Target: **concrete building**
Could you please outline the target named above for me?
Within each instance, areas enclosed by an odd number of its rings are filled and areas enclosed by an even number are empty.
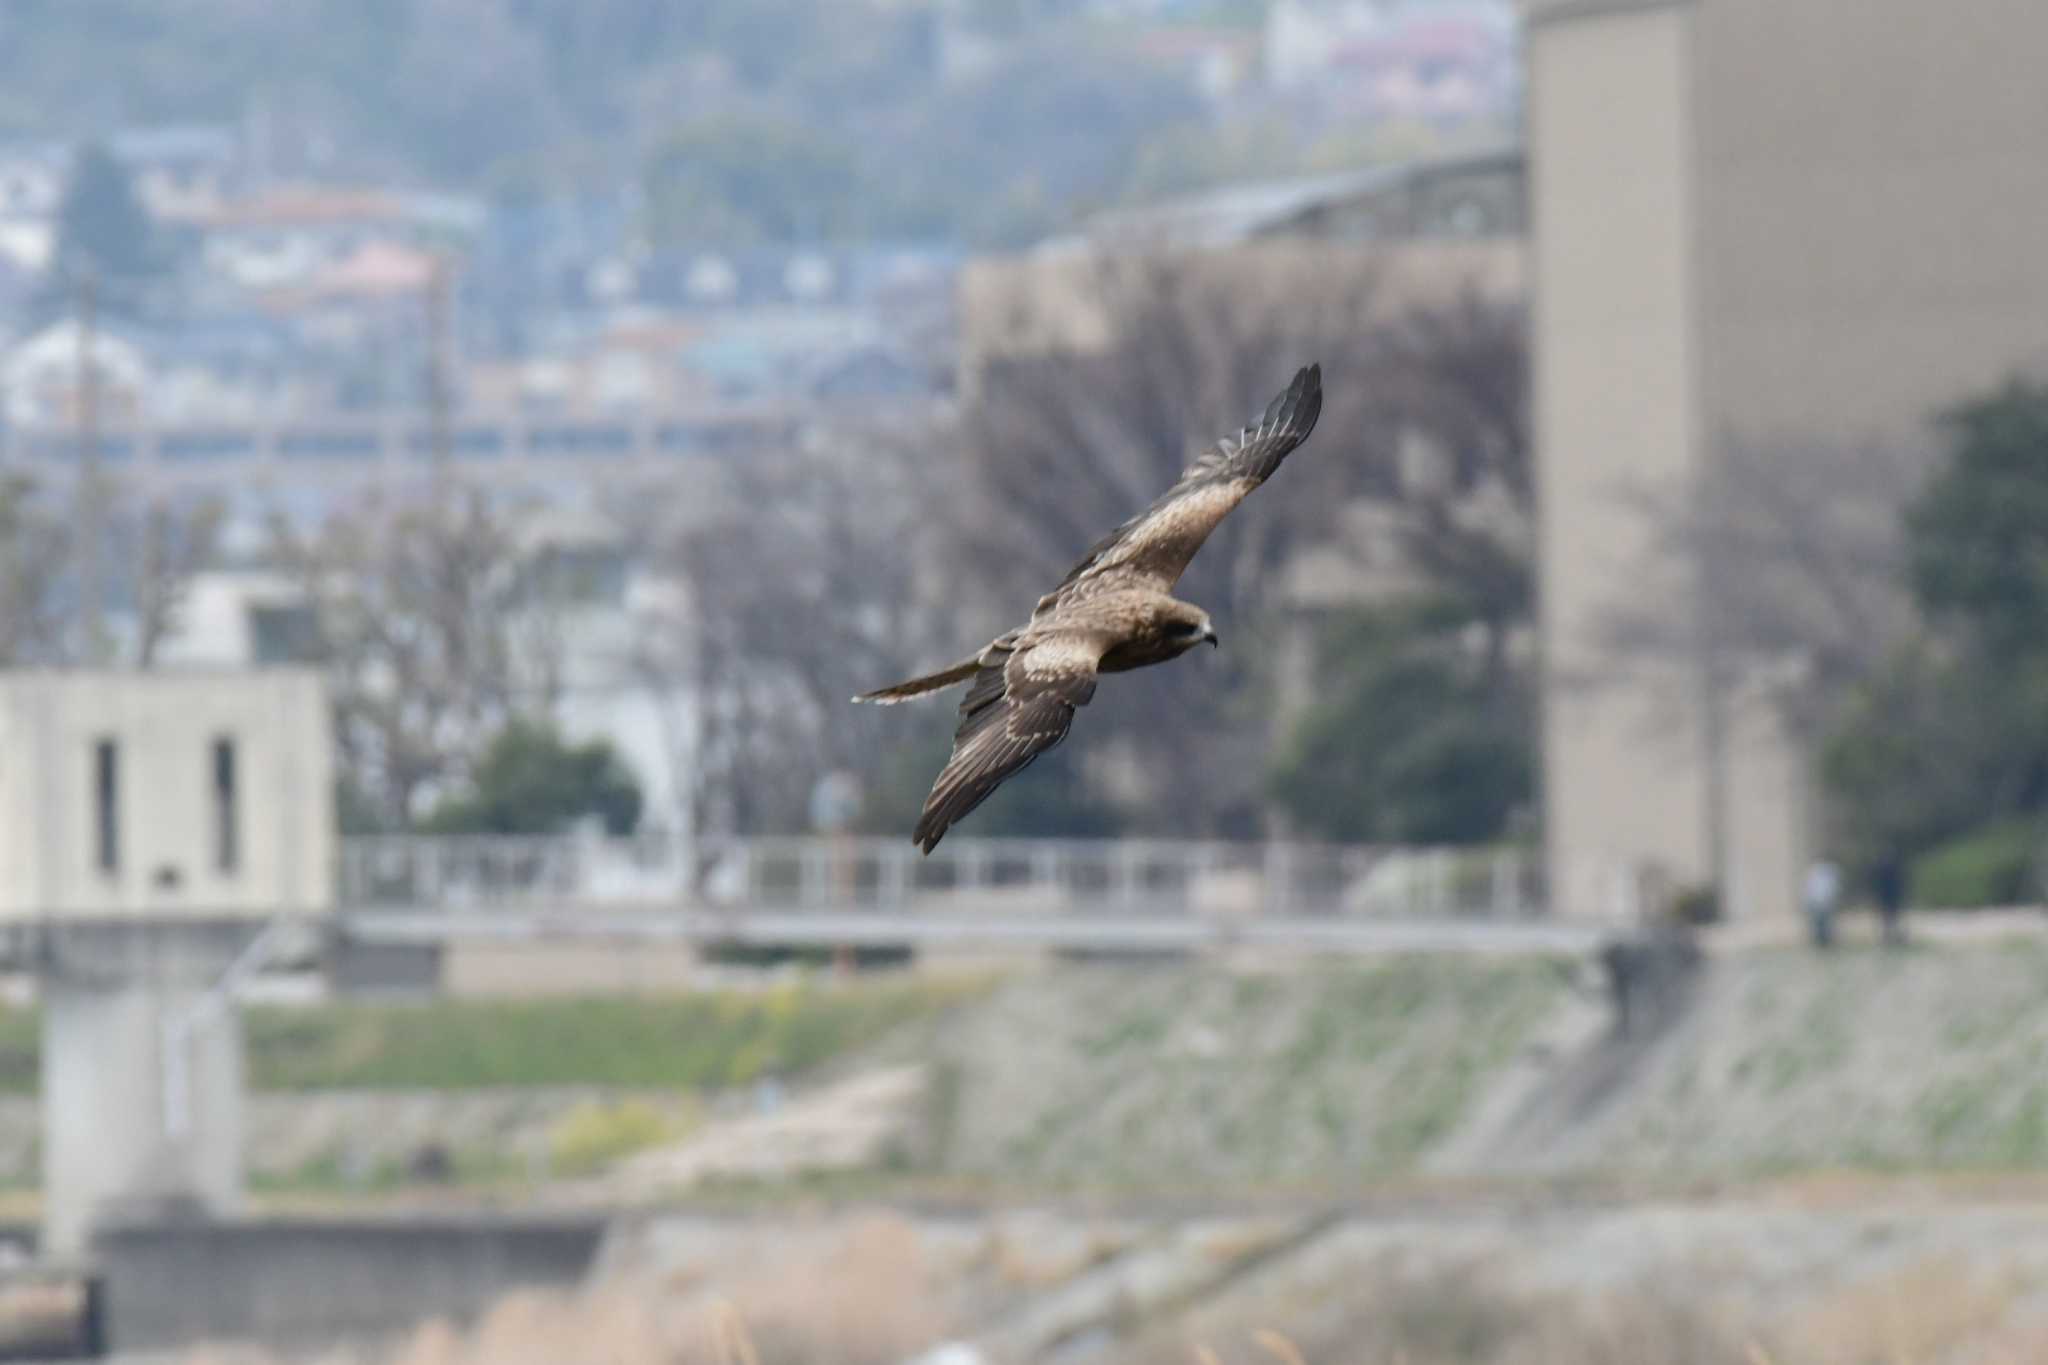
[[[2048,8],[2023,0],[1985,0],[1962,11],[1904,0],[1531,0],[1528,41],[1536,415],[1540,463],[1543,629],[1546,658],[1545,768],[1549,853],[1568,910],[1616,892],[1574,872],[1626,862],[1682,885],[1718,883],[1734,916],[1789,912],[1811,824],[1802,760],[1755,679],[1709,690],[1688,660],[1619,677],[1599,646],[1600,624],[1620,595],[1663,595],[1676,616],[1688,612],[1686,568],[1664,552],[1629,494],[1680,488],[1732,444],[1921,440],[1931,412],[2018,371],[2048,367],[2048,259],[2038,227],[2048,209],[2048,110],[2037,59],[2048,46]]]
[[[1167,248],[1166,254],[1188,266],[1217,289],[1242,294],[1249,304],[1309,292],[1333,279],[1357,279],[1367,267],[1377,272],[1374,305],[1390,318],[1409,308],[1453,300],[1468,289],[1507,300],[1522,296],[1525,254],[1519,238],[1368,243],[1289,236],[1256,239],[1225,247]],[[1053,352],[1101,350],[1112,341],[1112,321],[1102,287],[1105,251],[1080,247],[975,261],[961,272],[958,296],[960,389],[970,394],[990,363]]]

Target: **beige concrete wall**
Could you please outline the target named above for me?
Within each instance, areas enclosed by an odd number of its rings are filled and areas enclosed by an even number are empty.
[[[1687,581],[1656,543],[1638,500],[1687,478],[1698,456],[1696,325],[1688,56],[1693,13],[1688,5],[1645,5],[1580,17],[1556,16],[1532,26],[1529,42],[1534,377],[1539,471],[1539,550],[1545,680],[1544,733],[1547,838],[1557,909],[1568,914],[1620,909],[1626,876],[1652,864],[1676,885],[1703,880],[1710,862],[1697,711],[1684,660],[1617,674],[1601,636],[1620,603],[1661,597],[1683,612]]]
[[[330,909],[334,894],[333,736],[324,686],[318,675],[293,669],[232,674],[19,673],[0,682],[0,905],[0,916],[269,914]],[[114,741],[118,755],[118,866],[109,874],[96,865],[95,746],[103,736]],[[218,736],[234,740],[238,861],[231,871],[219,867],[211,747]]]
[[[1929,411],[2021,368],[2048,374],[2048,86],[2041,69],[2048,46],[2048,7],[2035,0],[1974,0],[1968,5],[1931,5],[1918,0],[1717,0],[1697,7],[1698,162],[1706,405],[1709,426],[1755,436],[1912,437]]]
[[[1799,449],[1867,441],[1875,447],[1930,443],[1931,413],[2020,369],[2048,375],[2048,256],[2039,224],[2048,221],[2048,109],[2038,59],[2048,48],[2048,7],[2026,0],[1984,0],[1966,7],[1930,6],[1912,0],[1719,0],[1696,8],[1697,214],[1701,280],[1702,423],[1711,451],[1730,439]],[[1802,757],[1766,714],[1743,722],[1729,789],[1731,898],[1762,914],[1792,910],[1809,831]]]

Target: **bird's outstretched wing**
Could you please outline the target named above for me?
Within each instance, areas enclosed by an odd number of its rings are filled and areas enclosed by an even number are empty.
[[[1140,586],[1168,592],[1221,519],[1278,468],[1283,459],[1312,433],[1323,401],[1319,363],[1298,371],[1287,389],[1273,399],[1257,422],[1209,448],[1188,467],[1170,490],[1092,547],[1055,590],[1040,599],[1033,615],[1040,618],[1076,599],[1109,590]]]
[[[1076,709],[1089,701],[1096,687],[1097,665],[1111,641],[1097,632],[1053,629],[1038,634],[1028,630],[1000,639],[989,647],[963,701],[951,757],[935,781],[911,838],[928,855],[950,827],[974,809],[1001,783],[1065,738]]]

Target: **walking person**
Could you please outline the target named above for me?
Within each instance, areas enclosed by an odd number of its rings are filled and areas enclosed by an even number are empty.
[[[1906,893],[1906,869],[1904,856],[1896,849],[1890,849],[1883,855],[1874,872],[1873,888],[1882,925],[1882,938],[1886,946],[1895,948],[1904,946],[1903,912]]]
[[[1823,857],[1810,864],[1804,881],[1803,902],[1809,925],[1811,940],[1816,949],[1826,950],[1833,945],[1834,919],[1841,889],[1841,871],[1835,863]]]

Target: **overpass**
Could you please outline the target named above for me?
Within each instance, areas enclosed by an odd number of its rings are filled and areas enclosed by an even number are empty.
[[[391,487],[426,477],[444,448],[454,471],[499,484],[529,485],[603,478],[658,479],[707,461],[721,462],[794,446],[817,424],[905,420],[931,407],[930,399],[879,398],[782,400],[717,399],[665,408],[610,412],[530,412],[514,408],[464,409],[451,414],[444,429],[423,409],[304,411],[259,419],[158,422],[110,417],[93,436],[92,451],[104,470],[142,488],[238,489],[251,486],[326,488]],[[69,423],[10,424],[0,419],[0,469],[58,483],[80,470],[85,450],[80,432]]]

